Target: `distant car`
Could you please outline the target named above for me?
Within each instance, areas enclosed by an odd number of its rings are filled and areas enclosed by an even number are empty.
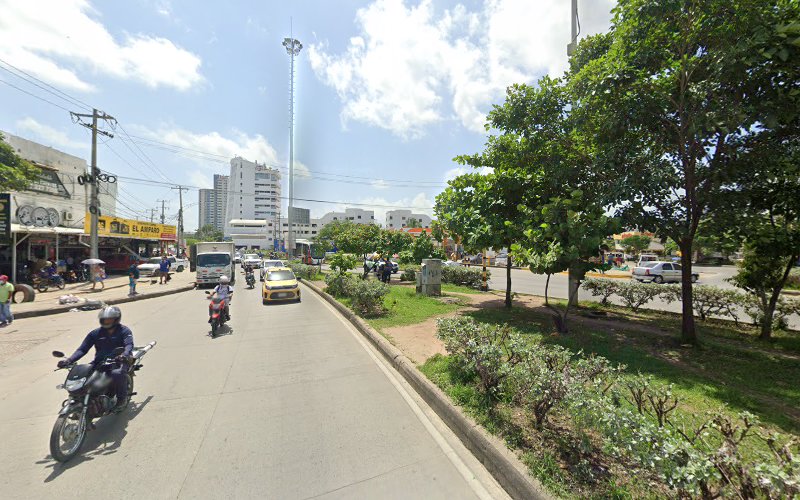
[[[262,303],[265,304],[272,301],[276,301],[295,300],[300,302],[301,298],[299,284],[294,274],[291,269],[284,267],[275,267],[268,270],[262,289]]]
[[[659,261],[659,257],[657,255],[653,254],[641,254],[639,260],[637,264],[637,266],[641,266],[643,262],[655,262]]]
[[[271,269],[276,268],[281,268],[286,267],[285,261],[277,260],[265,260],[261,263],[260,272],[260,280],[264,281],[266,273]]]
[[[456,261],[448,260],[449,261],[444,261],[442,265],[448,267],[461,267],[462,265],[461,263]]]
[[[145,263],[138,265],[137,268],[142,276],[151,276],[160,269],[161,257],[152,257]],[[174,256],[168,256],[168,260],[171,264],[170,269],[171,272],[182,272],[189,267],[189,263],[187,259],[181,258],[177,258]]]
[[[652,282],[658,284],[672,282],[680,283],[682,280],[682,265],[661,261],[655,261],[653,262],[643,262],[641,265],[634,268],[632,274],[632,278],[641,282]],[[691,279],[692,284],[699,279],[699,274],[692,272]]]
[[[261,257],[257,254],[245,254],[242,258],[242,264],[243,268],[248,266],[253,269],[260,267],[262,261]]]
[[[146,261],[146,259],[127,253],[121,253],[102,257],[102,259],[105,263],[105,268],[107,272],[127,272],[131,264],[140,264]]]
[[[509,259],[508,253],[504,252],[500,253],[498,253],[495,259],[495,265],[498,266],[503,267],[507,266],[508,262],[508,257]]]
[[[379,267],[381,261],[365,260],[365,265],[366,265],[370,268],[372,268],[372,266],[375,266],[374,272],[377,274]],[[390,262],[392,266],[392,272],[393,274],[398,272],[399,271],[399,267],[398,263],[394,261],[390,261]]]
[[[237,253],[234,258],[234,263],[241,263],[242,255]]]

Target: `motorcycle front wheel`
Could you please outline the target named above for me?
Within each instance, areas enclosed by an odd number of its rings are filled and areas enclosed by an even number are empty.
[[[57,419],[52,430],[50,440],[50,449],[52,457],[59,462],[66,462],[73,458],[77,455],[86,437],[86,422],[82,410],[78,410],[66,415],[60,415]]]
[[[62,290],[65,288],[65,284],[66,284],[64,280],[60,280],[57,285],[58,289]]]
[[[36,286],[37,290],[41,293],[43,293],[47,292],[48,288],[48,286],[46,283],[41,282]]]
[[[219,320],[215,319],[211,321],[211,334],[213,338],[215,336],[218,329],[220,323]]]

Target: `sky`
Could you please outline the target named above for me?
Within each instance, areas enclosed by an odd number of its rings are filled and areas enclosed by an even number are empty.
[[[305,0],[292,2],[231,0],[211,4],[182,0],[0,0],[0,129],[90,160],[90,131],[73,122],[68,111],[90,113],[92,106],[113,116],[119,124],[103,127],[115,136],[99,138],[98,165],[103,170],[136,180],[119,180],[118,216],[147,219],[160,200],[167,200],[167,220],[176,220],[179,194],[168,185],[191,186],[184,194],[185,229],[197,227],[197,187],[211,187],[213,173],[228,174],[230,157],[237,155],[282,169],[284,197],[288,195],[289,137],[289,57],[280,43],[291,34],[304,45],[295,62],[295,198],[295,206],[309,208],[313,217],[349,206],[374,209],[379,223],[393,206],[431,214],[436,196],[451,178],[465,171],[452,158],[481,151],[486,141],[485,118],[493,103],[501,103],[508,84],[533,83],[543,75],[560,76],[567,67],[566,47],[570,37],[569,0]],[[608,30],[612,0],[579,0],[581,36]]]

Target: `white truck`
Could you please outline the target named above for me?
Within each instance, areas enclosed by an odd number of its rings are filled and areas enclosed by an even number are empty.
[[[218,284],[220,277],[224,275],[230,278],[232,285],[235,280],[234,247],[234,242],[198,242],[196,245],[196,282],[198,286]]]

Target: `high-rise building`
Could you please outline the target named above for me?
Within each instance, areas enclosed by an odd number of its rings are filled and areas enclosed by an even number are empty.
[[[202,227],[206,225],[211,225],[220,231],[224,231],[226,222],[225,213],[227,201],[228,181],[230,176],[218,174],[214,174],[214,185],[213,189],[199,189],[199,223],[198,228]]]
[[[281,209],[281,175],[279,170],[270,167],[246,160],[240,157],[236,157],[231,160],[230,176],[228,182],[225,216],[225,236],[231,236],[230,220],[264,220],[273,221],[277,219]]]

